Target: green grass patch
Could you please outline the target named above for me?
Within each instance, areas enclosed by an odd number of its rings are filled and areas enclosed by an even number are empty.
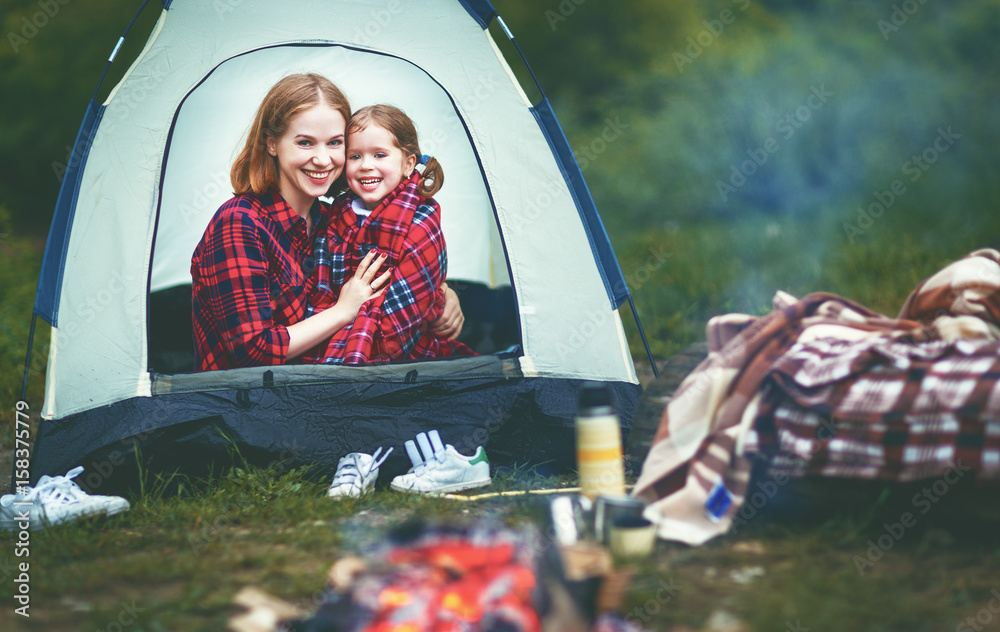
[[[308,471],[239,466],[211,479],[190,480],[170,494],[135,495],[132,512],[107,519],[89,519],[31,533],[32,628],[6,610],[0,614],[3,629],[104,629],[127,608],[139,612],[129,630],[221,630],[232,611],[231,597],[244,586],[253,585],[310,610],[317,604],[329,566],[342,555],[359,553],[380,542],[391,529],[414,517],[443,522],[463,522],[489,517],[513,525],[539,522],[547,501],[542,497],[520,496],[465,502],[378,490],[360,499],[331,500],[325,496],[326,482],[310,475]],[[653,555],[632,564],[636,573],[626,596],[625,613],[651,630],[665,630],[676,624],[697,628],[722,609],[755,629],[785,629],[795,623],[811,630],[947,630],[985,606],[1000,574],[1000,549],[995,538],[962,534],[945,505],[924,517],[862,576],[854,561],[898,514],[899,507],[871,494],[858,506],[829,510],[815,522],[760,517],[739,532],[695,549],[659,541]],[[573,480],[532,478],[530,471],[500,474],[489,491],[568,484]],[[3,536],[1,562],[13,562],[11,537]]]

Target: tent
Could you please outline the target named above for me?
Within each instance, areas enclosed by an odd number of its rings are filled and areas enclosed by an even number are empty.
[[[46,247],[33,314],[52,325],[43,411],[32,460],[32,479],[85,465],[84,486],[104,491],[134,475],[136,449],[145,465],[186,467],[207,463],[232,445],[256,461],[276,458],[333,469],[344,452],[400,444],[423,429],[435,428],[461,451],[485,443],[493,461],[573,463],[573,418],[580,384],[595,380],[608,384],[626,429],[641,390],[618,312],[630,294],[580,169],[546,97],[530,102],[490,33],[499,16],[487,0],[362,1],[163,0],[161,15],[142,52],[104,102],[90,101],[61,190]],[[513,347],[477,357],[357,367],[288,365],[199,373],[170,360],[190,351],[190,337],[172,344],[166,325],[190,322],[190,255],[214,211],[230,196],[228,170],[264,92],[278,79],[293,72],[319,72],[334,81],[357,107],[378,101],[399,105],[416,121],[424,151],[438,156],[448,176],[439,196],[449,256],[449,278],[510,298],[502,309],[517,337]]]

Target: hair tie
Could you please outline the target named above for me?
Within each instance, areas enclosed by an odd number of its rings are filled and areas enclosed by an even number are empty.
[[[416,165],[416,169],[422,176],[426,168],[427,163],[432,157],[426,154],[424,154],[419,157],[418,164]]]

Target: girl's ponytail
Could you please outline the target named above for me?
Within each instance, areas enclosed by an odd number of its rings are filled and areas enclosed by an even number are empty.
[[[444,181],[443,169],[437,159],[431,156],[422,155],[419,160],[423,168],[418,188],[419,193],[423,196],[428,198],[432,197],[440,190],[443,185]]]

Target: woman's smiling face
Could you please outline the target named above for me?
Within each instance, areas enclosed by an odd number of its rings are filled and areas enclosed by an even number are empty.
[[[342,114],[322,101],[294,115],[280,138],[267,137],[267,147],[269,154],[277,158],[281,195],[299,215],[305,216],[316,198],[326,194],[332,184],[342,173],[345,162],[344,142],[346,122]]]
[[[366,128],[354,131],[350,134],[346,168],[347,182],[351,190],[360,197],[368,210],[374,210],[381,200],[394,190],[404,178],[411,174],[416,164],[416,156],[406,154],[397,146],[395,137],[386,129],[375,124],[369,124]]]

